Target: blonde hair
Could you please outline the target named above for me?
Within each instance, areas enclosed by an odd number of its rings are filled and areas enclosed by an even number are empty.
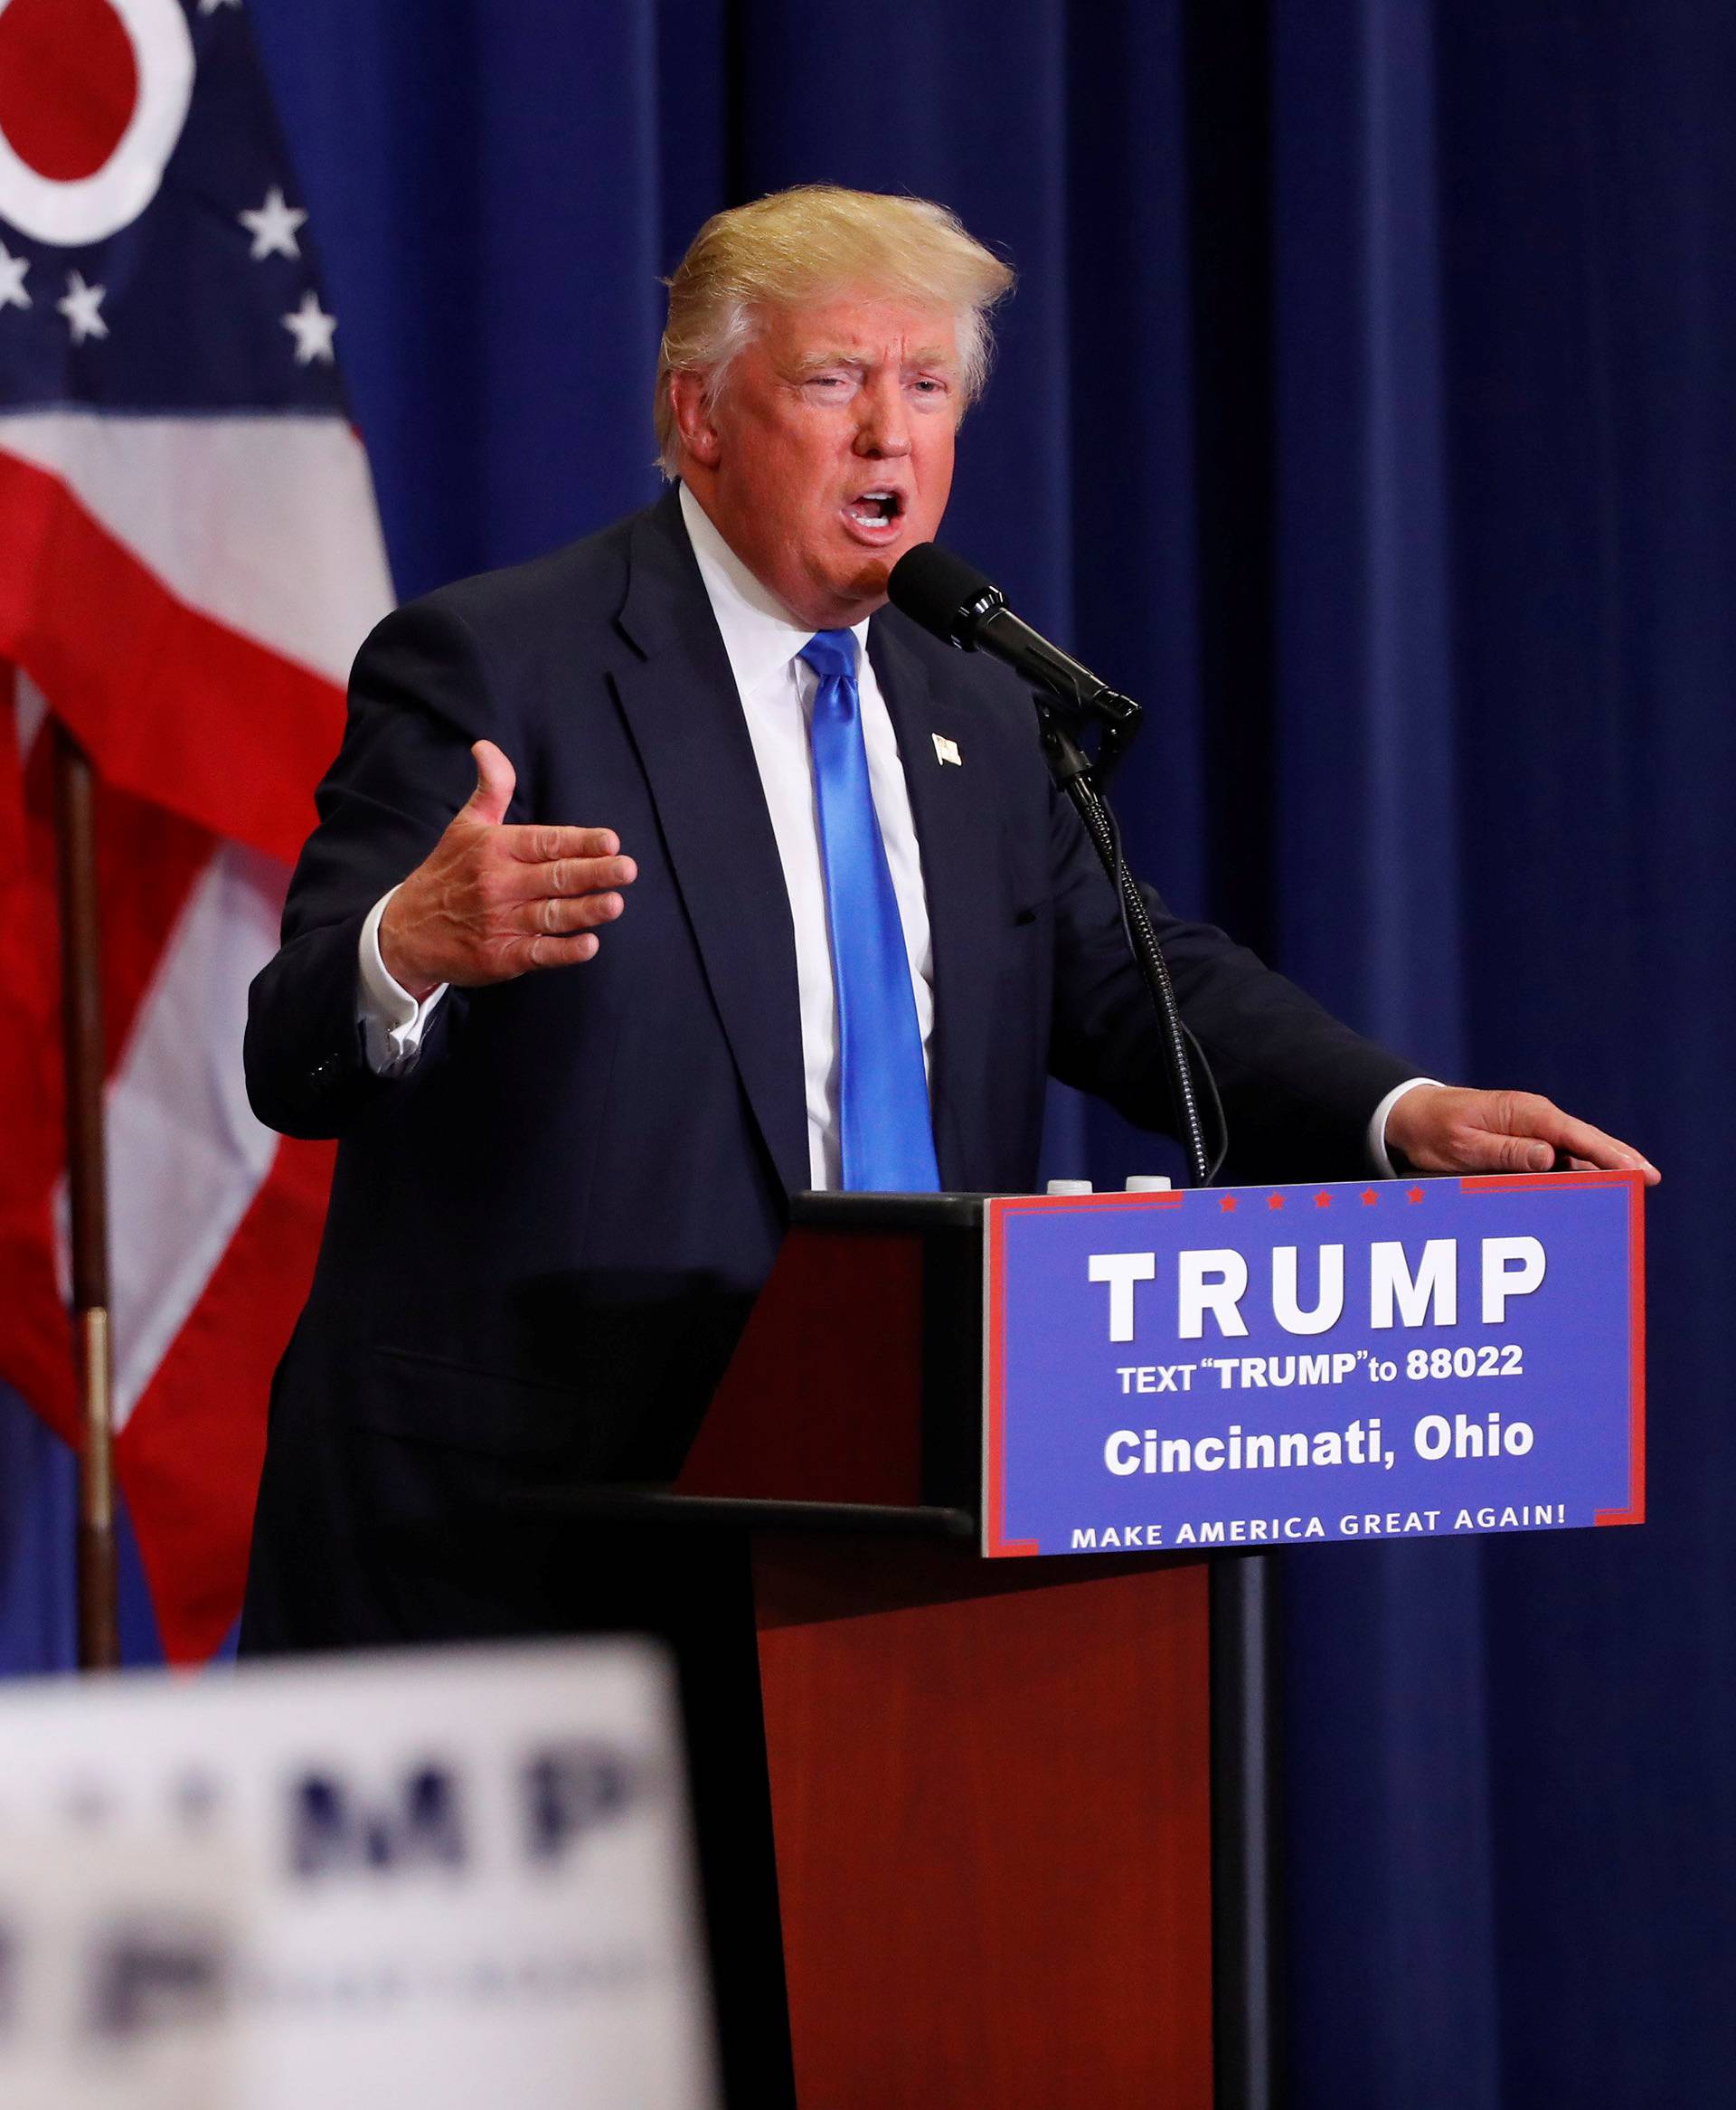
[[[655,419],[663,472],[673,478],[679,468],[680,441],[668,385],[673,374],[694,371],[705,374],[707,407],[718,401],[731,362],[750,340],[763,311],[823,301],[857,292],[944,307],[956,315],[961,365],[961,410],[976,399],[986,381],[992,353],[989,311],[1014,286],[1014,271],[968,234],[951,210],[929,201],[814,185],[790,188],[719,213],[705,222],[668,281],[670,304],[656,370]]]

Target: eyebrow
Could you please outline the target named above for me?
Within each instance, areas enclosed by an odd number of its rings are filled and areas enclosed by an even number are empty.
[[[807,355],[795,362],[789,371],[799,376],[816,373],[836,366],[863,366],[872,363],[860,353],[838,348]],[[901,364],[905,369],[927,367],[957,367],[958,356],[938,346],[920,347]]]

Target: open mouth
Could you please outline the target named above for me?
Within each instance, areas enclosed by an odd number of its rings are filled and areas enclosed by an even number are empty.
[[[845,518],[855,527],[872,534],[883,534],[894,528],[901,516],[905,503],[901,494],[892,489],[873,489],[859,494],[845,506]]]

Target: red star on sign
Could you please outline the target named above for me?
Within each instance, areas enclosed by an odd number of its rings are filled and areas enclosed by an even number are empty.
[[[1226,1196],[1221,1198],[1221,1209],[1225,1212],[1233,1212],[1237,1206],[1236,1198],[1232,1196]]]
[[[1406,1198],[1409,1203],[1420,1203],[1424,1197],[1422,1190],[1419,1187],[1413,1187],[1407,1193]]]
[[[1363,1193],[1361,1199],[1363,1206],[1373,1206],[1378,1198],[1375,1189],[1370,1188]]]
[[[1330,1206],[1331,1197],[1329,1194],[1323,1192],[1315,1197],[1315,1206],[1318,1208],[1324,1208]]]
[[[1269,1198],[1269,1210],[1281,1210],[1284,1206],[1283,1197],[1279,1195],[1275,1194]]]

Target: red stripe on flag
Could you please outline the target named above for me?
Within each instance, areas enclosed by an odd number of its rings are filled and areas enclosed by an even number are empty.
[[[54,1272],[52,1216],[46,1197],[36,1210],[0,1207],[0,1277],[4,1277],[5,1310],[0,1329],[0,1375],[69,1443],[74,1441],[79,1410],[74,1388],[71,1332],[66,1309],[61,1301]]]
[[[183,1664],[204,1661],[223,1641],[239,1613],[264,1441],[269,1382],[309,1287],[330,1177],[333,1146],[286,1140],[202,1296],[117,1443],[118,1463],[167,1659]]]
[[[18,742],[18,726],[14,697],[14,671],[8,666],[0,664],[0,884],[14,874],[23,861],[24,829],[23,762]]]
[[[291,863],[315,822],[311,792],[339,744],[344,714],[336,686],[181,602],[131,550],[110,535],[58,478],[0,451],[0,656],[24,667],[90,752],[102,776],[212,830]]]
[[[0,868],[0,1109],[4,1109],[5,1133],[0,1165],[0,1374],[69,1441],[76,1418],[69,1323],[54,1276],[51,1199],[64,1161],[58,912],[55,891],[52,805],[46,785],[46,741],[37,741],[29,769],[24,838],[19,856]]]

